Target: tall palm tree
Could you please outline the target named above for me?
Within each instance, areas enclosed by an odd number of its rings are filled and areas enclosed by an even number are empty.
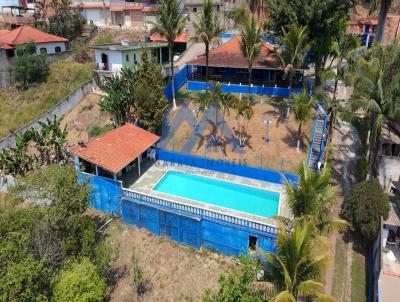
[[[378,5],[379,6],[379,10],[378,25],[375,36],[375,41],[379,43],[383,43],[384,34],[384,30],[388,13],[392,3],[392,0],[372,0],[370,6],[370,14],[374,12],[378,9]]]
[[[240,98],[235,98],[234,103],[233,101],[232,108],[236,111],[237,128],[239,144],[243,148],[248,140],[248,124],[254,114],[254,112],[252,108],[249,104],[249,102],[248,98],[244,97]]]
[[[359,59],[356,63],[354,77],[352,78],[354,89],[348,111],[353,114],[361,109],[370,117],[369,160],[372,174],[376,177],[378,152],[381,142],[381,132],[383,125],[388,123],[392,120],[400,118],[400,44],[393,44],[386,47],[377,44],[369,50],[367,56]]]
[[[335,219],[331,217],[331,212],[333,207],[337,201],[337,188],[329,184],[331,176],[331,171],[328,165],[321,172],[317,172],[307,167],[306,163],[304,162],[298,169],[297,173],[299,177],[298,184],[293,184],[289,182],[285,182],[288,204],[295,221],[309,221],[314,225],[318,233],[324,235],[336,230],[344,230],[347,226],[347,222],[340,219]]]
[[[303,133],[303,124],[305,123],[311,118],[313,106],[315,103],[315,99],[312,97],[310,97],[306,89],[303,89],[301,94],[293,95],[293,101],[291,105],[292,108],[296,119],[298,123],[298,134],[297,149],[299,149],[302,135]]]
[[[287,232],[283,226],[279,226],[276,243],[277,253],[267,253],[267,262],[269,269],[266,276],[266,281],[262,282],[252,282],[249,287],[255,291],[264,293],[267,301],[284,302],[309,301],[335,301],[332,297],[325,295],[322,280],[324,272],[329,260],[328,254],[324,252],[316,254],[316,248],[320,246],[319,238],[314,236],[313,227],[311,223],[301,222],[296,224],[291,232]]]
[[[174,41],[178,35],[182,33],[185,27],[186,23],[187,16],[184,9],[183,0],[160,0],[158,3],[158,23],[150,22],[153,27],[151,31],[153,33],[158,33],[166,37],[167,39],[169,51],[169,57],[171,73],[172,88],[173,108],[176,109],[176,103],[174,85],[174,72],[173,51]]]
[[[288,30],[282,27],[282,37],[279,39],[283,47],[279,48],[275,54],[279,59],[285,68],[285,73],[289,81],[289,104],[291,99],[294,74],[296,69],[301,67],[304,63],[305,54],[310,48],[308,37],[309,32],[307,26],[301,27],[293,24],[290,25]],[[287,118],[289,117],[290,109],[288,105]]]
[[[204,0],[203,4],[203,8],[198,22],[192,22],[195,33],[195,39],[201,40],[205,46],[206,68],[206,90],[208,89],[209,59],[209,50],[210,44],[219,41],[219,34],[223,31],[219,24],[218,15],[213,12],[213,0]]]
[[[243,55],[247,58],[248,66],[248,70],[249,78],[248,76],[249,93],[251,96],[251,90],[252,70],[254,61],[260,53],[261,45],[261,35],[263,28],[262,24],[257,24],[257,23],[253,14],[246,20],[241,24],[239,24],[240,28],[241,36],[241,51]]]

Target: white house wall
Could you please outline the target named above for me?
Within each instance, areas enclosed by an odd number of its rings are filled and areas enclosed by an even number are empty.
[[[54,42],[50,43],[37,43],[36,46],[36,53],[39,54],[40,54],[40,49],[42,48],[46,48],[47,52],[47,54],[52,54],[56,53],[55,48],[55,47],[59,47],[61,48],[61,52],[65,52],[66,50],[66,43],[64,42]]]
[[[108,56],[108,60],[109,70],[115,72],[113,73],[118,73],[122,67],[123,65],[122,52],[118,51],[104,50],[95,49],[95,55],[96,67],[100,66],[101,62],[101,56],[102,54],[106,54]]]
[[[379,180],[385,191],[389,191],[390,189],[390,185],[392,181],[400,181],[400,157],[382,156],[381,158],[380,156],[379,167]]]
[[[89,24],[92,22],[93,24],[103,26],[101,25],[106,25],[110,22],[111,16],[109,8],[102,9],[100,8],[83,8],[82,10],[82,14],[84,15],[86,19]]]

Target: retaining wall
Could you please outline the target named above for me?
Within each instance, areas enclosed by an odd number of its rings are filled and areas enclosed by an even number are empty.
[[[35,120],[26,124],[19,128],[14,132],[20,136],[32,127],[40,129],[39,121],[44,122],[48,119],[53,119],[55,115],[58,118],[69,112],[71,110],[80,102],[82,98],[96,87],[96,82],[92,79],[84,83],[69,94],[61,100],[48,111],[44,114]],[[6,137],[0,140],[0,149],[6,148],[10,148],[15,147],[15,140],[14,136],[10,134]]]

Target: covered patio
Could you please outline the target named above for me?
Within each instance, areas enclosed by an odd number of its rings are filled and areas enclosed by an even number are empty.
[[[129,123],[114,129],[86,143],[80,142],[70,150],[74,157],[75,165],[78,172],[83,172],[93,175],[107,178],[121,182],[123,187],[128,187],[140,177],[144,171],[148,169],[152,164],[155,157],[155,144],[159,141],[160,137],[141,128]]]

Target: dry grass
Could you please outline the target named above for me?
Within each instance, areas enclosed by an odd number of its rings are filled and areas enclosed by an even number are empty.
[[[90,93],[84,97],[77,106],[76,106],[68,113],[64,116],[62,122],[62,126],[67,125],[68,133],[68,145],[71,146],[77,144],[79,140],[87,142],[89,139],[89,132],[90,128],[94,125],[102,126],[110,123],[110,118],[108,114],[104,112],[100,111],[99,103],[101,96],[91,93]]]
[[[118,258],[113,266],[118,277],[115,287],[109,288],[110,300],[115,302],[148,301],[200,301],[206,289],[216,290],[218,285],[217,281],[220,275],[229,271],[237,265],[234,258],[210,252],[200,252],[162,237],[156,236],[143,229],[129,228],[123,225],[118,219],[108,225],[106,231],[107,240],[114,246],[118,248]],[[140,298],[136,293],[132,276],[132,255],[136,258],[143,271],[143,277],[147,290]]]
[[[82,64],[71,61],[64,60],[50,65],[50,73],[46,82],[40,84],[32,87],[24,91],[20,91],[14,88],[10,88],[0,93],[0,137],[4,137],[21,126],[35,119],[47,111],[60,100],[83,83],[91,78],[91,72],[93,68],[92,63],[88,64]]]

